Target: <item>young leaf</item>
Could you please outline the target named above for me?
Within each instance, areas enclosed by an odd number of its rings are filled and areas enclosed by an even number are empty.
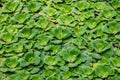
[[[120,32],[120,27],[119,26],[120,24],[119,23],[115,21],[112,21],[108,23],[108,29],[110,32],[111,33],[115,34],[119,32]]]
[[[8,25],[10,26],[6,26],[6,30],[10,33],[14,34],[18,32],[18,30],[15,25]]]
[[[97,8],[97,10],[102,10],[108,7],[108,5],[107,7],[105,2],[96,2],[95,4],[95,8]]]
[[[7,67],[14,68],[18,65],[18,62],[17,57],[9,57],[11,58],[6,58],[4,63]]]
[[[95,69],[95,73],[98,77],[105,78],[112,74],[113,72],[113,70],[108,66],[98,65]]]
[[[48,41],[49,41],[49,37],[45,35],[38,35],[37,38],[37,43],[35,44],[42,45],[47,45]]]
[[[74,31],[76,35],[76,36],[80,36],[84,34],[86,32],[86,28],[83,26],[82,28],[82,26],[79,28],[75,27],[74,30]]]
[[[44,11],[48,16],[52,16],[56,14],[56,10],[54,8],[50,7],[46,7],[44,10]]]
[[[28,38],[29,37],[31,33],[31,29],[29,28],[24,28],[22,31],[23,37]]]
[[[31,39],[35,37],[38,33],[38,30],[36,29],[32,29],[31,34],[29,37],[29,39]]]
[[[15,1],[11,1],[6,4],[6,8],[11,11],[15,11],[15,10],[19,4],[19,2]]]
[[[56,65],[58,61],[57,58],[58,57],[52,56],[45,56],[44,62],[49,65]]]
[[[107,10],[103,10],[101,14],[106,18],[108,18],[108,19],[113,17],[116,16],[116,12],[112,10],[106,9]]]
[[[92,72],[93,72],[91,67],[83,65],[81,65],[78,70],[80,75],[84,77],[85,76],[92,74]]]
[[[69,79],[69,77],[73,74],[71,72],[67,71],[68,72],[63,72],[62,75],[63,79],[66,79],[64,80]]]
[[[100,39],[95,39],[97,40],[92,41],[91,46],[96,52],[100,53],[107,50],[107,49],[111,49],[109,48],[111,47],[109,43]]]
[[[81,11],[82,11],[89,8],[90,4],[88,2],[84,1],[80,1],[76,3],[76,7]]]
[[[42,29],[46,29],[48,24],[48,20],[46,18],[42,17],[37,21],[36,27],[37,26]]]
[[[57,19],[59,24],[67,25],[72,24],[70,23],[74,21],[74,20],[72,16],[69,16],[65,14],[61,15],[60,15],[58,19]]]
[[[20,67],[24,67],[28,66],[28,64],[26,60],[22,58],[19,60]]]
[[[63,27],[56,27],[58,28],[54,28],[52,31],[52,34],[58,39],[64,39],[69,37],[70,35],[71,37],[71,33],[70,30],[66,28],[66,29],[61,28]]]
[[[13,37],[13,35],[11,33],[7,32],[8,33],[3,33],[2,35],[2,39],[7,42],[8,42],[8,43],[12,41]]]
[[[36,12],[40,9],[41,5],[39,2],[30,1],[28,4],[28,9],[32,12]]]
[[[36,57],[35,56],[33,52],[27,52],[24,57],[25,57],[25,60],[30,64],[34,64],[35,62]],[[39,62],[39,61],[38,60],[38,62]]]
[[[27,13],[18,13],[20,14],[16,14],[14,17],[15,21],[17,21],[19,23],[23,23],[31,16]]]
[[[68,47],[70,48],[65,49],[67,50],[63,49],[64,50],[60,51],[60,55],[62,56],[65,61],[70,62],[74,62],[77,58],[77,57],[80,53],[80,51],[76,48]]]
[[[23,51],[23,45],[25,45],[21,42],[19,42],[15,44],[14,43],[13,50],[18,53]]]
[[[120,67],[120,58],[118,57],[114,57],[114,59],[113,57],[111,61],[112,63],[115,67]]]
[[[6,21],[8,17],[8,15],[2,14],[0,14],[0,23]]]
[[[87,26],[91,29],[95,28],[99,22],[99,21],[101,21],[96,18],[90,18],[86,23]]]

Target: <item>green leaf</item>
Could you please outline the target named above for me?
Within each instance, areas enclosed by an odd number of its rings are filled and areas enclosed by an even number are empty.
[[[97,9],[98,10],[103,10],[108,7],[108,5],[107,7],[105,2],[97,2],[96,1],[95,6]]]
[[[27,23],[27,24],[29,28],[33,28],[35,25],[35,21],[32,19],[30,19]]]
[[[2,47],[2,43],[0,41],[0,50]]]
[[[31,29],[29,28],[24,28],[22,31],[23,37],[28,38],[31,34]]]
[[[111,67],[107,66],[99,65],[95,68],[95,73],[98,77],[105,78],[106,78],[113,73],[113,69],[112,71]]]
[[[4,52],[8,52],[9,53],[13,51],[12,47],[13,49],[12,45],[8,46],[10,47],[4,46],[3,50],[4,48]],[[9,56],[9,54],[6,54],[6,56]],[[11,55],[13,55],[12,53]]]
[[[112,6],[116,9],[120,8],[120,1],[118,0],[117,1],[113,0],[112,0],[111,5],[112,3]]]
[[[62,56],[65,61],[74,62],[76,60],[76,56],[74,54],[74,56],[70,54],[65,50],[64,50],[60,52],[61,57]]]
[[[8,16],[7,14],[0,14],[0,23],[1,23],[7,20]]]
[[[61,14],[57,20],[59,24],[68,25],[69,25],[74,21],[73,17],[65,14],[62,15]]]
[[[57,54],[57,52],[61,49],[61,45],[53,45],[51,46],[52,54],[51,52],[52,55]]]
[[[62,40],[53,40],[52,43],[55,44],[61,44],[62,42]]]
[[[49,51],[51,49],[51,45],[47,45],[44,49],[45,51]]]
[[[62,75],[63,79],[66,80],[67,79],[72,75],[71,72],[67,71],[68,72],[63,72]]]
[[[61,4],[60,9],[61,10],[65,12],[65,13],[69,13],[71,11],[71,7],[66,4]]]
[[[74,29],[74,33],[75,31],[76,36],[80,36],[84,34],[86,32],[86,28],[83,26],[79,27],[77,28],[76,26]]]
[[[50,76],[54,74],[56,74],[56,72],[53,68],[53,70],[47,69],[45,69],[43,73],[43,76],[46,77]],[[53,73],[53,71],[54,71],[54,72]]]
[[[49,65],[56,65],[58,61],[57,58],[58,57],[52,56],[45,56],[44,62]]]
[[[119,48],[114,48],[114,54],[118,56],[120,56],[120,52],[119,54],[120,50]]]
[[[116,76],[118,75],[111,77],[110,80],[119,80],[120,78],[120,76]]]
[[[15,21],[17,21],[19,23],[23,23],[31,16],[27,13],[18,13],[20,14],[16,14],[14,17]]]
[[[2,35],[2,39],[7,42],[10,43],[8,42],[12,42],[13,36],[11,33],[5,32],[7,33],[3,33]]]
[[[107,65],[109,62],[110,64],[111,58],[109,57],[102,57],[102,59],[98,62],[103,65]]]
[[[96,53],[92,53],[92,57],[96,59],[101,59],[103,57],[101,55]]]
[[[83,65],[81,65],[78,70],[79,74],[83,77],[88,77],[86,76],[92,74],[92,72],[93,72],[91,67]]]
[[[14,68],[18,65],[18,62],[17,57],[9,57],[11,58],[6,58],[4,62],[4,63],[7,67]]]
[[[111,46],[110,45],[108,42],[104,41],[101,39],[95,39],[97,40],[93,40],[91,44],[91,46],[96,52],[100,53],[109,49],[110,49]]]
[[[33,74],[35,75],[31,75],[30,80],[42,80],[42,79],[40,75],[41,74]]]
[[[103,52],[102,56],[106,57],[105,58],[109,57],[108,58],[113,56],[115,54],[113,49],[112,48],[108,50],[104,52]]]
[[[76,37],[78,38],[74,38],[72,42],[76,45],[79,47],[77,48],[83,49],[87,47],[85,47],[86,43],[85,39],[84,39],[81,37]]]
[[[78,18],[79,21],[83,21],[88,17],[84,14],[86,13],[80,13],[78,17],[77,15],[76,18]],[[82,22],[81,24],[83,24]]]
[[[32,74],[38,73],[40,69],[38,67],[34,67],[31,71]]]
[[[114,59],[113,57],[111,61],[112,63],[115,67],[120,67],[120,58],[118,57],[114,57]]]
[[[119,32],[120,32],[120,27],[119,26],[120,24],[119,23],[115,21],[112,21],[107,24],[108,25],[108,29],[110,32],[111,33],[115,34]]]
[[[91,29],[95,28],[99,22],[99,21],[101,21],[96,18],[90,18],[86,23],[87,26]]]
[[[81,77],[76,80],[88,80],[90,79],[83,77]],[[101,79],[100,78],[100,80],[101,80]]]
[[[5,7],[7,9],[11,11],[15,11],[17,7],[19,4],[19,2],[17,1],[11,1],[7,3]]]
[[[41,60],[39,56],[35,55],[34,59],[35,57],[34,61],[34,65],[38,65],[39,64]]]
[[[116,12],[112,10],[106,9],[107,10],[103,10],[101,14],[106,18],[111,18],[115,16],[116,16]]]
[[[49,6],[50,7],[46,7],[44,10],[44,11],[48,16],[52,16],[56,14],[56,10],[53,8]]]
[[[56,0],[54,1],[55,3],[64,2],[62,0]]]
[[[15,25],[8,25],[10,26],[6,26],[6,30],[10,33],[14,34],[18,32],[18,30]]]
[[[9,72],[9,69],[7,68],[0,68],[0,71],[3,72]]]
[[[46,29],[48,26],[48,20],[44,17],[39,17],[41,18],[37,21],[37,25],[36,26],[42,29]]]
[[[40,9],[41,5],[39,2],[30,1],[28,4],[28,9],[32,12],[36,12]]]
[[[30,41],[28,42],[23,46],[27,49],[31,49],[33,46],[35,42],[36,41]]]
[[[69,62],[68,67],[77,67],[78,65],[78,63],[74,62],[76,63],[70,63]]]
[[[64,29],[61,27],[57,27],[53,29],[51,33],[54,35],[52,36],[54,36],[58,39],[64,39],[69,37],[70,35],[71,37],[71,33],[69,29]]]
[[[120,40],[120,35],[118,34],[119,35],[115,35],[115,38],[119,40]]]
[[[36,29],[32,29],[31,34],[29,37],[29,39],[31,39],[35,37],[38,33],[38,30]]]
[[[74,48],[70,47],[66,49],[63,49],[62,52],[61,50],[59,54],[62,56],[65,61],[70,62],[74,62],[77,58],[77,57],[80,53],[80,51],[76,48],[72,47]]]
[[[59,68],[64,71],[69,71],[69,67],[68,66],[64,66],[64,65]]]
[[[45,80],[58,80],[56,76],[51,76],[47,77],[47,79]]]
[[[19,60],[20,67],[24,67],[28,66],[28,64],[26,60],[22,58]]]
[[[37,36],[37,38],[36,46],[39,45],[37,46],[42,45],[40,46],[44,45],[48,45],[47,44],[49,40],[49,37],[45,35],[41,35],[43,34]]]
[[[25,55],[25,60],[30,63],[34,63],[35,57],[34,53],[32,52],[27,52]]]
[[[82,11],[89,8],[90,4],[88,2],[84,1],[80,1],[76,3],[76,7],[81,11]]]
[[[23,51],[23,43],[21,42],[17,43],[13,46],[14,51],[18,53]]]
[[[28,71],[23,70],[19,71],[20,70],[16,71],[16,76],[17,76],[19,80],[22,79],[23,80],[27,80],[29,78],[30,74]]]

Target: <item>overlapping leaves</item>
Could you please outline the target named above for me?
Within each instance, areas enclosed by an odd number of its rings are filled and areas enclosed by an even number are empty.
[[[99,0],[27,0],[29,1],[23,0],[1,0],[0,3],[0,80],[105,80],[119,80],[120,66],[120,26],[120,15],[119,17],[120,11],[120,0],[106,0],[108,1],[103,0],[97,1]]]

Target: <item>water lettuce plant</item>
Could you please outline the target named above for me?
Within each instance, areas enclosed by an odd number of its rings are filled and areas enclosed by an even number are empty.
[[[40,7],[41,4],[37,2],[30,1],[28,4],[28,8],[31,12],[35,12],[38,11],[41,6]]]
[[[0,80],[120,80],[120,49],[120,1],[118,0],[0,0]]]
[[[94,40],[91,44],[92,48],[97,52],[100,53],[110,48],[110,44],[107,42],[100,39],[98,39]]]
[[[15,11],[17,7],[19,4],[19,2],[17,1],[9,1],[9,3],[8,1],[4,7],[5,7],[5,10],[9,10],[11,12]]]
[[[8,57],[10,58],[6,58],[4,62],[4,63],[7,67],[12,68],[16,67],[18,63],[17,58],[18,57]]]

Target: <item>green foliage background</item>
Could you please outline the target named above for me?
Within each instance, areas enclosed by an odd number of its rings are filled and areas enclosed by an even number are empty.
[[[0,80],[120,80],[120,23],[120,0],[0,0]]]

